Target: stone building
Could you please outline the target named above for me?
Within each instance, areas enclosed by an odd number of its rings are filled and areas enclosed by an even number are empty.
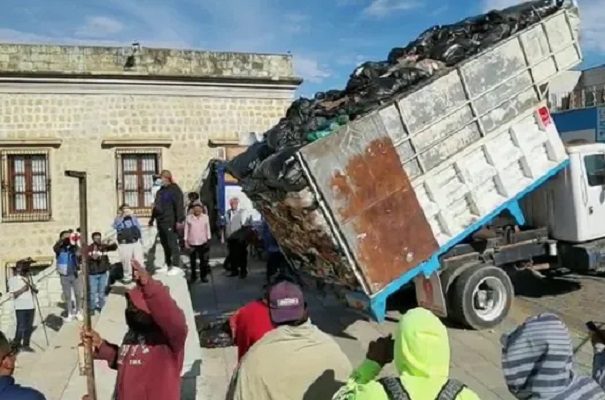
[[[151,174],[169,168],[184,191],[197,189],[204,169],[211,158],[230,156],[237,151],[238,136],[243,133],[264,131],[277,121],[291,102],[301,80],[294,75],[291,56],[285,55],[209,52],[142,48],[137,45],[125,48],[0,44],[0,169],[1,173],[0,258],[0,292],[6,293],[6,282],[15,260],[29,256],[40,261],[40,270],[52,261],[52,247],[60,231],[78,226],[77,180],[64,176],[64,170],[82,170],[88,173],[89,232],[108,233],[119,203],[128,202],[141,217],[149,216],[151,208]],[[60,298],[59,283],[46,279],[41,297],[44,308]],[[0,329],[5,329],[13,309],[4,305],[4,319],[0,320]],[[40,271],[39,276],[53,276],[52,270]]]

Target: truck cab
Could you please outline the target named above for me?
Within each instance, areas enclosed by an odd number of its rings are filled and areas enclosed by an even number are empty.
[[[528,196],[524,204],[525,214],[529,224],[536,226],[548,226],[550,237],[559,241],[574,243],[584,243],[600,239],[605,237],[605,144],[596,143],[594,144],[572,144],[567,147],[569,158],[569,166],[558,174],[554,179]]]

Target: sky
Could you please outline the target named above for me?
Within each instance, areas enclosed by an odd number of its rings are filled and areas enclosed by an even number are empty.
[[[212,0],[3,0],[3,11],[0,15],[0,42],[87,44],[126,46],[138,41],[143,47],[163,47],[226,51],[281,53],[291,53],[294,57],[296,73],[305,80],[298,95],[311,96],[316,92],[344,87],[351,72],[363,61],[385,59],[391,47],[403,46],[432,25],[452,23],[472,15],[518,3],[517,0]],[[605,63],[605,0],[579,0],[582,13],[582,38],[585,61],[582,67],[591,67]]]

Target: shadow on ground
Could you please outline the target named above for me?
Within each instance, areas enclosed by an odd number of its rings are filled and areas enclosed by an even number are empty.
[[[582,284],[570,276],[552,277],[540,277],[528,270],[522,270],[512,274],[511,279],[515,288],[515,295],[531,298],[539,298],[547,296],[555,296],[569,293],[577,291],[582,288]]]

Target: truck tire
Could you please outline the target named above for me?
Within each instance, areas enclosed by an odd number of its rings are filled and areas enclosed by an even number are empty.
[[[448,294],[450,314],[457,322],[476,330],[480,330],[494,327],[505,319],[511,307],[514,294],[514,288],[508,275],[501,269],[492,265],[477,265],[466,270],[455,280]]]

